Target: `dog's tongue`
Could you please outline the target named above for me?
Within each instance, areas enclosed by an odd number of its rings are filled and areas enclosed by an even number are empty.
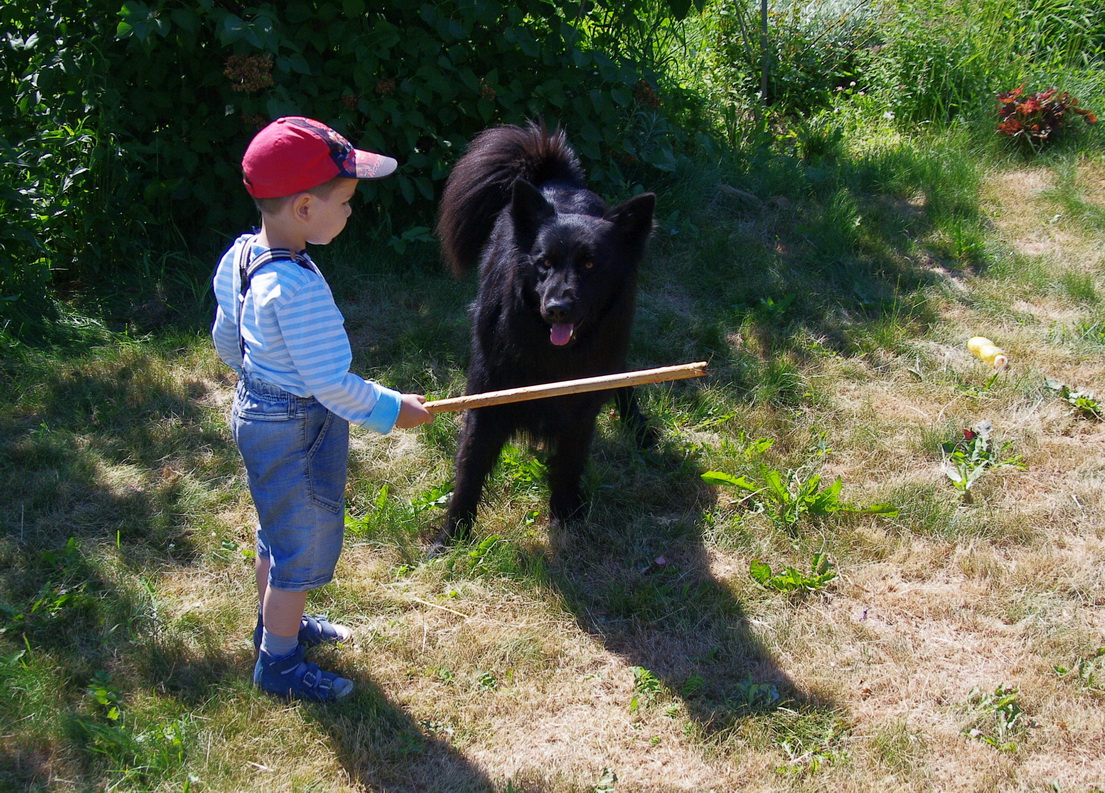
[[[557,346],[562,346],[567,344],[571,339],[574,328],[574,325],[570,323],[556,323],[551,326],[550,339],[551,343]]]

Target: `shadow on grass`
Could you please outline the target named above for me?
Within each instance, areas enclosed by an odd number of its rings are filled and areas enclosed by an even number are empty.
[[[166,770],[158,761],[171,755],[161,735],[142,735],[150,720],[130,718],[130,695],[156,688],[160,681],[140,679],[132,673],[130,663],[158,630],[151,601],[133,580],[120,575],[121,561],[96,551],[94,539],[75,532],[60,547],[41,542],[22,544],[4,538],[0,543],[0,592],[0,689],[6,693],[0,700],[0,790],[48,790],[50,781],[63,779],[82,789],[98,789],[111,781],[136,780],[150,769]],[[150,780],[159,776],[159,770],[151,770]]]
[[[357,679],[357,689],[348,701],[335,708],[313,708],[313,717],[329,734],[336,757],[355,784],[367,790],[384,790],[399,793],[491,793],[496,788],[485,775],[447,742],[431,736],[400,707],[390,701],[381,688],[370,681]]]
[[[72,536],[93,542],[113,541],[121,555],[139,565],[151,554],[166,554],[170,559],[191,560],[195,552],[188,536],[199,495],[192,474],[231,474],[237,464],[236,452],[210,422],[199,404],[208,387],[196,381],[172,382],[169,374],[135,349],[86,364],[61,362],[56,372],[48,372],[29,395],[0,411],[0,500],[10,506],[0,513],[0,524],[9,536],[18,536],[28,549],[60,545]]]
[[[626,473],[602,472],[614,481],[642,477],[648,486],[625,484],[626,497],[619,496],[620,484],[609,487],[595,499],[591,517],[581,525],[550,529],[550,583],[557,587],[578,624],[633,668],[638,706],[668,698],[683,705],[702,741],[724,744],[749,717],[770,717],[782,707],[816,719],[836,719],[834,703],[798,689],[753,630],[739,597],[712,572],[703,530],[714,501],[713,490],[702,481],[695,461],[672,449],[638,454]],[[601,440],[595,449],[599,468],[622,464],[624,451],[613,450]],[[615,460],[603,461],[612,452]]]
[[[51,360],[23,361],[22,385],[0,412],[0,688],[11,692],[0,704],[0,788],[33,790],[42,780],[68,778],[90,790],[138,773],[162,738],[141,737],[142,722],[108,715],[112,706],[128,714],[132,695],[161,687],[163,678],[140,679],[131,664],[155,643],[160,630],[153,582],[162,568],[193,564],[199,552],[192,538],[196,508],[206,502],[189,474],[234,462],[230,454],[212,453],[226,442],[206,421],[198,402],[205,388],[197,382],[175,382],[144,352],[134,346],[98,355],[81,350],[53,350]],[[217,686],[219,663],[212,663],[203,675]],[[13,370],[12,361],[3,361],[5,380]]]
[[[336,704],[299,703],[290,707],[299,708],[298,717],[322,730],[337,761],[358,789],[416,793],[489,793],[495,789],[488,779],[447,742],[431,735],[418,724],[373,681],[354,673],[355,691],[347,698]],[[258,703],[251,706],[231,705],[241,713],[248,709],[252,719],[265,719],[270,708],[274,713],[290,706],[253,690],[248,680],[255,656],[244,644],[241,652],[228,652],[221,637],[214,637],[197,652],[193,642],[172,641],[153,644],[144,655],[143,670],[151,686],[177,699],[189,712],[209,707],[222,690],[222,699],[241,697],[257,698]],[[344,650],[317,649],[310,657],[326,668],[341,668],[340,660],[330,664],[329,653],[338,659]],[[295,757],[281,756],[275,746],[280,767],[273,770],[284,776],[294,772]],[[260,770],[258,779],[263,782],[268,771]]]

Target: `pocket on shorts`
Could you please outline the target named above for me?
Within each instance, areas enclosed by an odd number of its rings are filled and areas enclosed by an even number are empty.
[[[287,398],[277,398],[254,394],[246,388],[239,387],[236,391],[232,407],[232,415],[236,418],[243,420],[262,421],[287,421],[290,417],[289,404]]]
[[[307,431],[307,470],[312,500],[320,507],[334,513],[344,510],[344,499],[348,466],[348,445],[349,431],[348,422],[317,404],[309,408],[306,425]]]

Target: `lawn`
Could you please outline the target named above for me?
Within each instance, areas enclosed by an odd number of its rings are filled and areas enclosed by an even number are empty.
[[[520,443],[507,450],[489,486],[472,542],[431,561],[422,552],[443,516],[458,428],[455,414],[416,431],[353,432],[346,547],[333,583],[313,594],[310,606],[354,628],[354,644],[314,653],[356,680],[356,693],[335,707],[283,703],[252,689],[252,508],[226,418],[234,379],[213,353],[203,322],[142,332],[72,321],[70,346],[8,350],[0,374],[8,398],[0,408],[0,789],[35,791],[617,791],[1101,791],[1105,786],[1105,415],[1093,392],[1105,381],[1105,162],[1069,153],[1037,158],[969,156],[955,133],[906,141],[889,128],[725,172],[703,165],[657,183],[659,225],[643,272],[631,367],[709,361],[708,377],[640,388],[662,438],[655,450],[638,451],[615,417],[603,415],[586,482],[592,505],[583,526],[550,532],[541,452]],[[463,391],[471,280],[455,282],[438,263],[434,244],[416,241],[401,255],[360,228],[316,254],[338,292],[361,374],[439,399]],[[1000,372],[972,356],[965,344],[974,335],[991,337],[1010,357]]]

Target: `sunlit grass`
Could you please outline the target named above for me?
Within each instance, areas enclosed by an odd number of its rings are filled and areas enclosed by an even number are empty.
[[[334,582],[311,595],[310,606],[354,627],[356,642],[317,655],[356,679],[353,699],[334,708],[279,703],[251,689],[254,514],[226,421],[233,378],[212,352],[205,324],[141,336],[73,320],[67,345],[9,348],[0,363],[8,398],[0,408],[0,747],[0,787],[42,791],[61,778],[82,789],[547,791],[696,789],[871,790],[892,777],[900,789],[938,789],[951,777],[983,790],[1007,753],[962,731],[994,733],[999,688],[1017,688],[1018,705],[1047,727],[1010,733],[1024,762],[1083,790],[1095,781],[1073,770],[1102,740],[1092,605],[1099,596],[1103,537],[1099,422],[1078,413],[1044,386],[1047,376],[1087,389],[1103,376],[1099,246],[1100,162],[1053,162],[1024,171],[971,146],[969,135],[854,140],[821,129],[804,142],[803,155],[710,166],[674,177],[642,279],[631,366],[708,360],[709,377],[639,389],[660,437],[655,449],[638,450],[616,416],[604,411],[584,482],[592,503],[580,527],[549,527],[544,450],[512,443],[489,481],[473,537],[432,561],[423,556],[449,493],[459,416],[383,437],[353,430],[346,546]],[[442,397],[463,390],[471,280],[456,282],[437,269],[433,245],[359,260],[369,241],[353,238],[329,252],[359,372]],[[943,448],[984,418],[1027,467],[986,470],[965,500],[942,470]],[[983,330],[1010,351],[1010,368],[998,373],[966,351],[965,340]],[[789,567],[806,580],[799,595],[768,583]],[[706,470],[744,478],[749,486],[719,487],[702,480]]]

